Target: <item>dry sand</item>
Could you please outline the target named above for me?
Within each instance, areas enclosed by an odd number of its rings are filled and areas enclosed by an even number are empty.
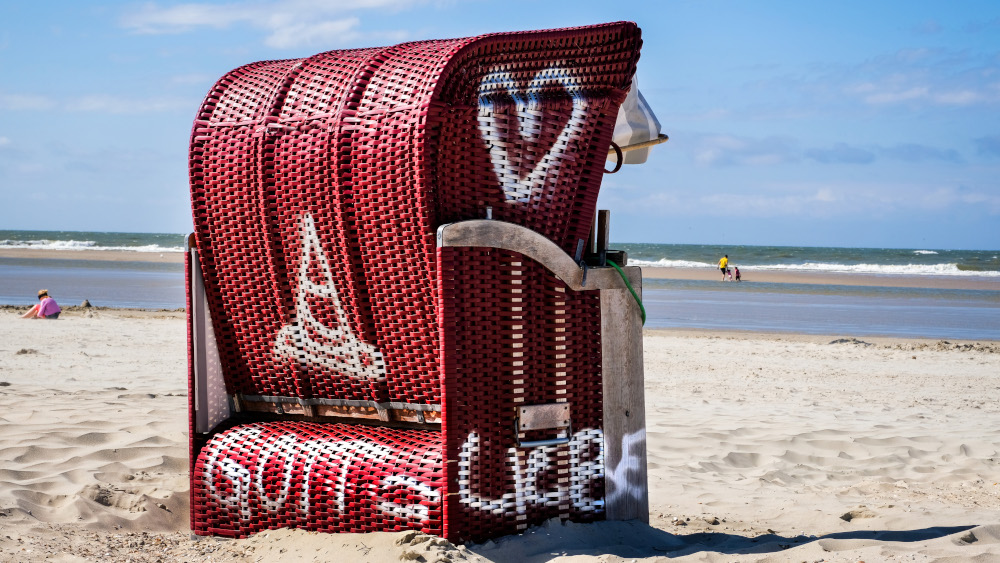
[[[825,561],[1000,561],[1000,344],[810,336],[648,331],[645,340],[651,523],[549,524],[486,544],[459,546],[415,533],[324,535],[291,530],[265,532],[247,540],[191,539],[188,533],[185,334],[183,313],[69,309],[59,321],[23,320],[10,309],[0,310],[0,561],[464,561]]]

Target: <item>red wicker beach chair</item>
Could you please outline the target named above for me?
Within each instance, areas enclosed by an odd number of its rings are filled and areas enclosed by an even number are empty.
[[[191,420],[191,527],[196,534],[238,537],[277,527],[353,532],[415,529],[460,541],[504,535],[554,517],[577,521],[645,517],[645,461],[638,310],[622,279],[640,282],[637,269],[582,268],[615,117],[635,71],[641,43],[639,29],[629,22],[588,27],[408,43],[390,47],[326,52],[309,58],[252,63],[228,73],[210,91],[194,123],[190,151],[190,177],[195,230],[189,261]],[[615,384],[616,370],[639,378],[638,388]]]

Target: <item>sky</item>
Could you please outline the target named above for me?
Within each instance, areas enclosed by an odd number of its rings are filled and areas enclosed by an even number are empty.
[[[192,120],[210,86],[227,71],[253,61],[304,57],[332,49],[391,45],[399,42],[632,20],[642,28],[644,44],[636,78],[670,141],[653,149],[648,162],[605,176],[598,207],[611,210],[611,241],[696,244],[1000,249],[1000,2],[848,1],[823,3],[795,1],[572,1],[273,0],[213,2],[97,1],[2,2],[0,13],[0,229],[189,233],[192,229],[187,174],[188,146]]]

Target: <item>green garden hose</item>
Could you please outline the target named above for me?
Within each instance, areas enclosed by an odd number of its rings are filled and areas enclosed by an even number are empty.
[[[622,278],[628,289],[640,308],[642,321],[642,325],[644,326],[646,319],[646,313],[642,302],[623,271],[613,260],[607,260],[606,262],[615,268]]]

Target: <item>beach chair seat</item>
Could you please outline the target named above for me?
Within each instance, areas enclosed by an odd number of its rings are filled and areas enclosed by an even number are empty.
[[[444,475],[439,431],[395,429],[347,424],[329,424],[285,421],[244,424],[216,434],[201,449],[195,462],[192,498],[197,511],[193,532],[241,538],[263,530],[285,527],[328,532],[353,532],[417,530],[441,536],[443,528],[442,496]]]

